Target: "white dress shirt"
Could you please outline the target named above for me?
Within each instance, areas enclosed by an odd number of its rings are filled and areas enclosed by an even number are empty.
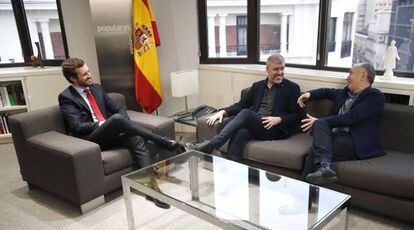
[[[99,121],[91,106],[89,101],[87,97],[87,95],[84,91],[85,88],[83,88],[72,85],[74,88],[80,95],[84,100],[88,106],[89,109],[92,115],[94,122],[99,122],[99,126],[103,124],[105,122],[103,121]],[[89,87],[85,87],[88,89],[89,89]]]

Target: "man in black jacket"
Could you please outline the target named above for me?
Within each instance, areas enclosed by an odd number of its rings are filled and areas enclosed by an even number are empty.
[[[104,150],[117,146],[127,147],[134,156],[139,167],[144,167],[153,163],[154,157],[144,145],[144,140],[148,140],[160,145],[171,150],[178,150],[183,145],[178,141],[169,139],[153,133],[140,125],[131,121],[125,110],[118,104],[108,97],[100,85],[92,83],[92,78],[88,67],[83,60],[76,58],[69,58],[64,61],[62,65],[63,74],[66,79],[72,85],[59,94],[58,98],[60,109],[66,122],[67,128],[71,135],[97,143],[103,151]],[[169,206],[156,200],[156,205],[165,208]]]
[[[335,182],[338,179],[336,173],[330,166],[331,162],[364,159],[385,155],[379,144],[379,125],[384,109],[385,101],[384,96],[380,90],[371,87],[375,77],[375,71],[372,65],[365,63],[361,63],[353,65],[347,78],[347,86],[342,89],[330,89],[324,88],[312,90],[301,95],[298,100],[298,104],[302,107],[305,107],[305,102],[314,100],[327,99],[333,101],[333,107],[329,115],[325,117],[317,118],[307,114],[307,118],[302,120],[303,124],[302,127],[305,132],[312,132],[313,144],[308,154],[302,176],[309,182],[316,184],[323,184]]]
[[[218,149],[229,140],[229,145],[228,158],[237,161],[241,159],[244,147],[248,140],[254,139],[265,140],[272,140],[288,138],[292,133],[299,122],[302,115],[302,111],[296,102],[300,94],[300,89],[297,84],[284,78],[285,59],[279,54],[273,54],[267,59],[266,68],[267,78],[254,83],[246,96],[242,97],[239,102],[221,110],[207,118],[207,123],[212,126],[217,120],[220,124],[224,116],[230,116],[235,115],[235,118],[226,125],[221,132],[209,140],[199,143],[187,144],[188,148],[210,153],[214,149]]]

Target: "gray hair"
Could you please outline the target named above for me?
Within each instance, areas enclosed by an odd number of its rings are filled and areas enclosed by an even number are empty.
[[[357,65],[362,68],[367,72],[367,76],[370,83],[372,85],[375,79],[375,77],[376,73],[374,68],[371,64],[367,63],[361,63],[357,64]]]
[[[278,63],[285,64],[285,60],[283,56],[280,54],[274,54],[270,55],[267,59],[266,64],[267,68],[270,64],[271,63]]]

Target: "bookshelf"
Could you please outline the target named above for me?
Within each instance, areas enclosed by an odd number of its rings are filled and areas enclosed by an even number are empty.
[[[69,85],[62,76],[60,67],[30,68],[32,67],[13,67],[11,68],[0,68],[0,123],[0,144],[12,142],[12,136],[4,126],[7,125],[7,117],[20,113],[39,109],[58,104],[57,98],[59,93]]]
[[[0,143],[7,143],[11,141],[11,133],[9,129],[8,121],[8,117],[17,113],[22,112],[26,112],[27,110],[26,100],[23,88],[23,83],[21,78],[12,78],[7,80],[3,79],[0,79]]]

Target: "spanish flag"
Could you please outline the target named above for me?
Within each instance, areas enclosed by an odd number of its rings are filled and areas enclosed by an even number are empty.
[[[162,101],[162,92],[156,47],[160,45],[160,42],[155,20],[152,11],[150,0],[133,0],[133,28],[134,58],[135,80],[135,89],[136,99],[147,113],[151,113],[158,108]]]

